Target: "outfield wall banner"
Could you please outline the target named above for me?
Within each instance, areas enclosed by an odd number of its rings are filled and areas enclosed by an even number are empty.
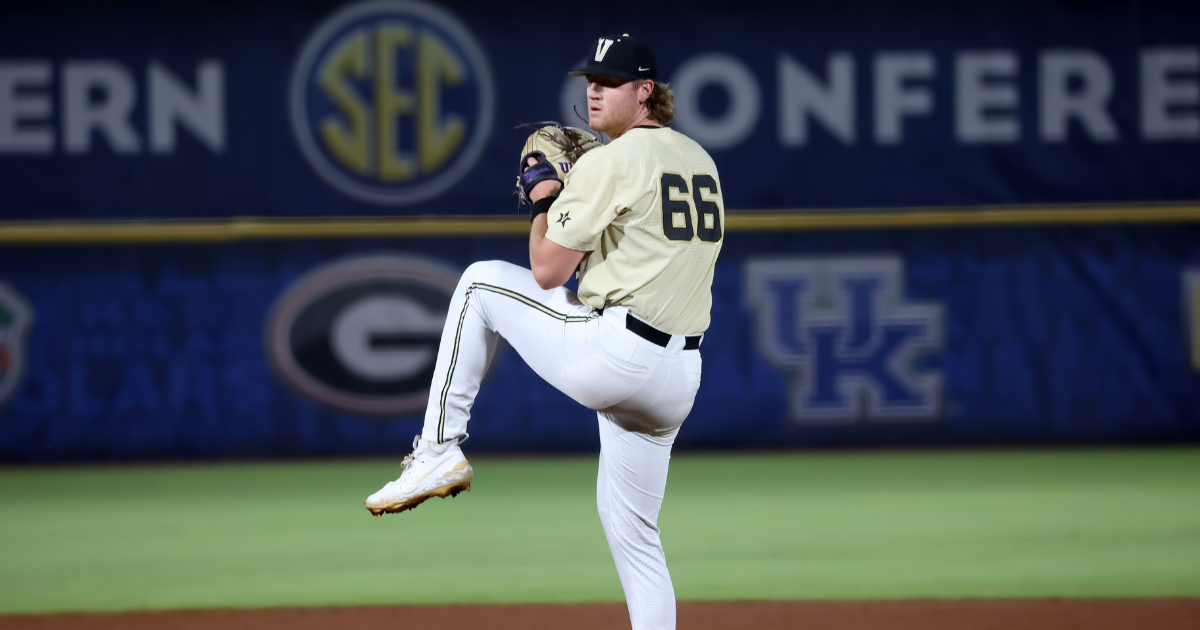
[[[364,0],[350,3],[119,3],[48,2],[8,9],[0,23],[0,220],[319,216],[468,215],[513,213],[516,155],[526,133],[517,123],[554,119],[576,125],[587,81],[564,74],[605,34],[631,32],[653,43],[678,104],[674,126],[708,147],[720,169],[730,209],[854,208],[1195,200],[1200,190],[1200,4],[1160,0],[1104,2],[742,3],[610,3],[602,13],[582,4],[558,4],[551,10],[511,3]]]
[[[1126,443],[1200,439],[1200,373],[1193,365],[1200,296],[1200,227],[1066,227],[839,233],[729,234],[716,270],[711,327],[703,340],[704,374],[696,405],[677,438],[680,449]],[[404,454],[419,431],[438,340],[457,275],[474,260],[527,260],[524,238],[337,240],[198,246],[15,248],[0,250],[0,462]],[[543,382],[503,343],[473,409],[471,447],[476,451],[586,451],[598,447],[595,416]]]

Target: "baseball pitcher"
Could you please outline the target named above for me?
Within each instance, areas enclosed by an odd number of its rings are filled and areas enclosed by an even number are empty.
[[[634,630],[675,628],[675,598],[657,526],[674,438],[692,407],[701,378],[700,341],[709,324],[714,266],[722,245],[724,212],[719,175],[711,158],[696,142],[665,126],[674,116],[673,98],[649,46],[626,33],[594,39],[584,60],[569,74],[587,77],[588,126],[609,136],[607,145],[585,130],[546,125],[530,135],[520,158],[517,185],[531,212],[530,269],[499,261],[474,263],[465,271],[453,296],[442,336],[423,430],[397,479],[366,499],[366,507],[375,515],[411,509],[432,496],[449,497],[469,488],[473,471],[458,445],[465,440],[470,411],[499,337],[504,337],[539,376],[581,404],[597,412],[601,444],[597,490],[598,510],[623,588]],[[561,286],[577,273],[578,293]]]

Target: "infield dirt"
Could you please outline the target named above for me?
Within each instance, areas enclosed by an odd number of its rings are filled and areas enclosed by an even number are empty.
[[[1033,599],[1029,600],[850,601],[830,602],[682,602],[678,609],[678,627],[683,630],[833,628],[840,630],[1089,630],[1194,630],[1200,626],[1200,599]],[[553,605],[489,605],[212,610],[0,616],[0,629],[179,630],[315,630],[319,629],[436,628],[440,630],[611,630],[630,627],[624,604],[557,604]]]

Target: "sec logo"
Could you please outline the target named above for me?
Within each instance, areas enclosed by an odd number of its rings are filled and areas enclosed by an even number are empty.
[[[338,410],[361,415],[380,416],[407,414],[425,409],[440,337],[451,297],[460,273],[430,260],[384,255],[349,259],[321,267],[296,281],[277,301],[268,317],[265,334],[267,355],[272,366],[285,383],[313,401]]]
[[[494,89],[488,61],[474,37],[452,14],[436,6],[404,0],[379,0],[351,5],[326,19],[305,42],[294,69],[290,89],[291,122],[296,140],[309,163],[326,182],[356,199],[382,205],[412,204],[437,196],[463,177],[476,162],[489,135],[494,110]]]

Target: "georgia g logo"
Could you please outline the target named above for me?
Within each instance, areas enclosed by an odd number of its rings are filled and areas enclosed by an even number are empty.
[[[26,364],[26,339],[32,319],[31,310],[27,301],[5,284],[0,284],[0,408],[10,399],[24,375]]]
[[[293,72],[290,89],[291,119],[294,135],[308,162],[327,183],[358,200],[385,205],[411,204],[437,196],[463,177],[476,161],[491,130],[495,95],[487,59],[473,36],[452,14],[433,5],[405,0],[377,0],[350,5],[326,19],[306,41]]]
[[[277,301],[268,318],[265,334],[266,352],[273,367],[284,382],[314,402],[342,411],[367,416],[403,415],[425,409],[439,342],[450,301],[460,273],[433,261],[409,257],[384,255],[352,258],[323,266],[294,282]]]

